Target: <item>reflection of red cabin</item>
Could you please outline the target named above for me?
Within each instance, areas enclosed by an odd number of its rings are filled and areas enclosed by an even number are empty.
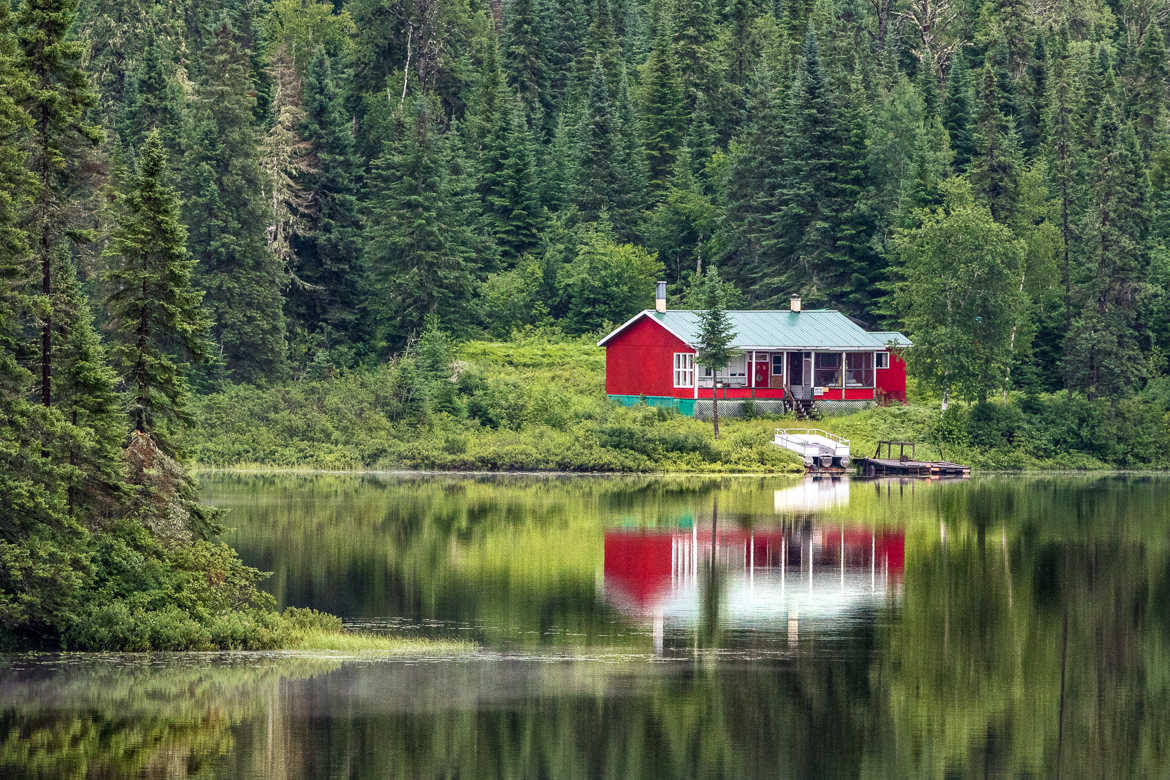
[[[801,310],[797,299],[792,310],[728,312],[736,337],[733,346],[740,354],[718,372],[725,390],[719,398],[781,399],[787,395],[814,400],[861,404],[867,402],[906,401],[906,368],[899,352],[911,343],[899,332],[867,332],[843,314],[832,310]],[[630,405],[644,399],[649,405],[675,407],[685,414],[693,414],[696,399],[711,398],[714,375],[710,368],[695,365],[700,312],[691,310],[666,310],[663,299],[661,311],[642,311],[599,342],[606,350],[606,391],[611,399]]]
[[[680,583],[692,578],[697,567],[709,560],[714,542],[718,564],[726,569],[763,574],[783,568],[789,571],[843,571],[854,574],[880,573],[884,584],[900,584],[904,571],[904,532],[823,526],[803,534],[778,530],[752,533],[737,529],[718,533],[716,540],[709,531],[695,530],[659,531],[607,531],[604,540],[604,578],[606,591],[634,612],[647,613],[670,596]]]

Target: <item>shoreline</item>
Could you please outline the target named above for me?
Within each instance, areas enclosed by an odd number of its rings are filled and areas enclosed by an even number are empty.
[[[767,472],[745,471],[712,472],[708,471],[608,471],[504,470],[452,470],[393,468],[332,469],[301,466],[284,467],[255,465],[221,466],[208,466],[197,464],[190,466],[191,473],[199,475],[216,474],[247,475],[306,475],[428,477],[509,477],[576,478],[657,477],[744,478],[797,478],[811,475],[798,471]],[[1085,475],[1131,475],[1170,476],[1170,469],[1045,469],[1041,468],[1013,470],[976,469],[972,466],[972,476]],[[862,480],[881,479],[851,474],[844,474],[839,476]]]

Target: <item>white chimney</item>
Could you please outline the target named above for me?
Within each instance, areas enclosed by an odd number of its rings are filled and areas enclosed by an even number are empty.
[[[666,281],[659,281],[656,285],[655,308],[658,313],[666,313]]]
[[[799,313],[801,310],[801,296],[798,294],[792,294],[790,300],[790,310],[795,313]]]

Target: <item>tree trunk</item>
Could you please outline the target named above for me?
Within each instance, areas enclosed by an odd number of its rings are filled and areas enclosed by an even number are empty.
[[[942,396],[941,407],[941,411],[945,413],[947,411],[949,404],[949,391],[944,391]]]
[[[712,395],[713,421],[714,438],[717,440],[719,436],[718,397],[718,377],[717,372],[713,372]]]

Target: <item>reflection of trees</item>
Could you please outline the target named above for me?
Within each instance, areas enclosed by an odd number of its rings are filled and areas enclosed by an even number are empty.
[[[1005,774],[1053,774],[1059,765],[1069,776],[1165,776],[1170,759],[1164,712],[1170,711],[1170,618],[1164,605],[1170,593],[1170,562],[1163,510],[1155,509],[1166,485],[1142,481],[1064,482],[1049,480],[1020,485],[990,482],[937,495],[933,503],[946,534],[920,535],[911,550],[900,620],[889,630],[888,647],[874,673],[885,681],[898,738],[900,770],[907,775],[941,776],[951,772]],[[1064,716],[1059,705],[1065,616],[1068,618]]]
[[[33,665],[4,669],[0,695],[0,774],[48,778],[154,776],[212,776],[216,761],[235,749],[234,728],[242,722],[258,719],[271,708],[284,679],[304,679],[338,667],[337,661],[299,657],[194,654],[189,656],[132,656],[66,657],[51,666]],[[253,757],[263,775],[265,762],[277,767],[285,757],[261,753]]]
[[[225,520],[234,529],[228,539],[250,565],[275,573],[267,585],[282,605],[311,606],[353,619],[404,615],[462,620],[487,626],[480,639],[494,644],[528,636],[535,642],[564,644],[570,635],[581,644],[611,644],[614,614],[597,595],[596,576],[601,566],[604,526],[625,521],[676,523],[680,516],[694,514],[697,506],[708,506],[715,493],[737,519],[771,510],[773,480],[598,478],[549,479],[363,478],[324,476],[203,477],[206,497],[237,508]]]

